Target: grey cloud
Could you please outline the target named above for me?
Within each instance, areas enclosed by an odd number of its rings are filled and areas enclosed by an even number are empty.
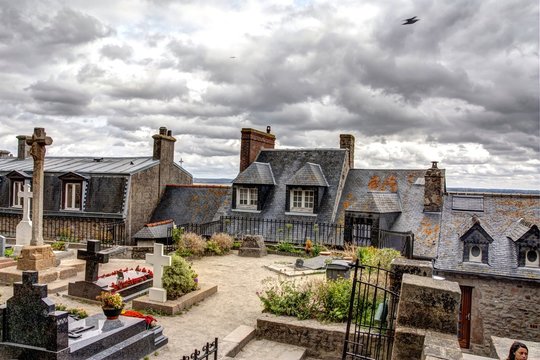
[[[100,51],[103,56],[112,59],[116,59],[125,60],[131,57],[133,53],[133,49],[129,45],[123,44],[125,45],[119,45],[109,44],[102,47]]]
[[[24,89],[30,92],[31,97],[35,100],[35,104],[28,107],[29,111],[43,114],[66,115],[81,115],[93,97],[88,93],[80,90],[79,88],[69,84],[63,84],[51,81],[39,81]]]

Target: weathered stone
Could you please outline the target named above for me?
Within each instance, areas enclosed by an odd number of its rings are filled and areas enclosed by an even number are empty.
[[[263,237],[259,235],[249,235],[244,237],[241,247],[238,254],[239,256],[250,257],[261,257],[267,255],[267,250],[264,241]]]
[[[427,359],[431,357],[434,359],[457,360],[462,360],[463,358],[459,343],[455,334],[442,334],[437,332],[427,331],[425,337],[423,346],[422,359]]]
[[[22,248],[17,264],[17,270],[31,270],[36,271],[45,270],[50,268],[56,266],[56,261],[54,253],[50,245],[40,245],[36,246],[26,246]]]
[[[403,258],[397,258],[392,261],[391,265],[390,282],[391,286],[391,290],[395,292],[399,292],[401,285],[403,274],[409,274],[427,277],[432,277],[433,271],[433,267],[431,262],[427,261],[422,261]]]
[[[411,328],[397,325],[394,336],[394,342],[391,360],[420,360],[421,358],[426,331],[422,329]]]

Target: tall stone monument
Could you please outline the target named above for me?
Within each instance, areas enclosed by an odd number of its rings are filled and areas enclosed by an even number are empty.
[[[154,270],[153,285],[149,290],[149,299],[153,301],[164,303],[167,299],[167,291],[163,288],[162,283],[163,271],[163,267],[171,265],[171,256],[163,255],[163,244],[154,243],[154,254],[146,254],[146,263],[152,265]]]
[[[22,198],[22,204],[23,212],[22,219],[19,223],[16,228],[16,244],[14,248],[15,255],[19,255],[23,246],[30,245],[31,240],[32,236],[32,222],[30,218],[30,207],[31,199],[33,195],[30,189],[30,185],[27,184],[23,186],[23,191],[19,191],[18,196]]]
[[[34,128],[34,132],[32,136],[26,138],[27,144],[31,146],[30,154],[32,155],[34,164],[33,169],[33,187],[32,226],[32,237],[29,246],[24,246],[20,255],[17,266],[18,270],[44,270],[55,266],[55,257],[50,245],[44,245],[43,236],[43,195],[44,163],[46,150],[45,146],[52,144],[53,140],[46,135],[44,128]]]

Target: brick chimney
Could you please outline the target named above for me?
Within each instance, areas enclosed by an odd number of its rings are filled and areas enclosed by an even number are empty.
[[[18,160],[22,160],[26,159],[29,155],[30,150],[30,146],[26,143],[27,136],[25,135],[19,135],[18,137],[17,135],[18,143],[17,158]]]
[[[153,160],[160,160],[159,167],[159,178],[160,196],[164,191],[167,184],[170,183],[171,179],[174,160],[174,147],[176,140],[172,135],[172,131],[167,129],[166,127],[159,127],[159,133],[152,136],[154,140],[153,153]]]
[[[432,167],[426,171],[425,176],[424,201],[424,212],[441,212],[443,204],[444,184],[444,177],[442,172],[437,166],[437,161],[432,161]]]
[[[348,150],[348,157],[349,167],[350,169],[354,169],[355,138],[353,135],[349,134],[340,134],[340,149],[344,149]]]
[[[269,132],[271,132],[271,127],[267,125],[266,133],[264,132],[249,128],[242,128],[241,133],[240,167],[240,172],[246,169],[256,158],[261,149],[264,148],[274,149],[275,145],[275,136]]]

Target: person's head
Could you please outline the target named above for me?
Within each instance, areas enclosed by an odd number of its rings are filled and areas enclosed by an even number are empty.
[[[520,342],[516,341],[511,345],[509,353],[508,360],[527,360],[528,358],[528,349],[526,345]]]

